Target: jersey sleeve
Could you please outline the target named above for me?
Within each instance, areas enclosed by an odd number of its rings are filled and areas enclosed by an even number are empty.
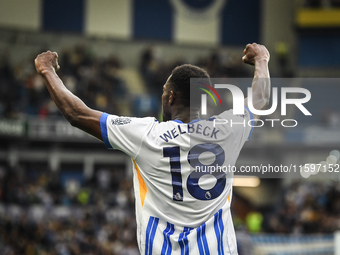
[[[155,118],[149,117],[142,118],[130,117],[124,117],[103,113],[100,120],[100,125],[102,137],[105,144],[107,148],[112,149],[117,149],[122,151],[133,158],[137,155],[143,140],[144,136],[150,131],[157,121]]]
[[[231,110],[226,111],[217,116],[216,118],[228,122],[229,126],[231,126],[236,128],[243,131],[243,136],[242,134],[243,139],[241,139],[245,142],[249,140],[253,131],[254,127],[255,124],[253,115],[249,109],[248,107],[245,107],[244,115],[234,115]]]

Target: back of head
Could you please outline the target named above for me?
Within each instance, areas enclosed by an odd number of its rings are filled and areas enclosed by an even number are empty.
[[[208,73],[203,69],[197,66],[196,66],[189,64],[185,64],[183,65],[177,66],[172,72],[171,76],[169,80],[169,83],[176,96],[179,100],[182,105],[190,107],[190,94],[194,96],[193,91],[190,93],[190,78],[202,78],[202,81],[208,82],[207,81],[210,77]]]

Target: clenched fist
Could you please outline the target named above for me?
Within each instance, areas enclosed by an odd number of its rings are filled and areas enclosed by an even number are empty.
[[[242,59],[244,63],[252,65],[254,65],[256,60],[260,60],[260,59],[269,61],[270,57],[270,55],[268,51],[265,46],[255,43],[251,44],[247,44],[245,49],[244,50],[244,54],[245,54]]]
[[[58,54],[55,52],[48,51],[38,55],[35,60],[35,65],[36,69],[39,74],[43,74],[48,71],[58,71],[60,67],[58,64]]]

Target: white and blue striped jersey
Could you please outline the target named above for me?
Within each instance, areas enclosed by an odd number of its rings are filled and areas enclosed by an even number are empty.
[[[244,115],[233,115],[231,111],[226,111],[208,120],[196,120],[186,124],[176,120],[161,123],[151,117],[142,118],[122,117],[103,113],[100,121],[102,136],[107,147],[123,151],[132,158],[134,171],[134,188],[136,204],[137,239],[140,252],[144,255],[160,254],[171,255],[195,255],[237,254],[236,238],[230,211],[230,206],[232,194],[232,174],[220,170],[235,165],[240,151],[252,132],[252,115],[247,108]]]

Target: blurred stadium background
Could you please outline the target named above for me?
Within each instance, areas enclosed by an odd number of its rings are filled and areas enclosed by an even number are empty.
[[[271,54],[270,68],[272,77],[284,78],[338,78],[340,74],[340,0],[162,0],[68,0],[0,0],[0,254],[56,254],[60,255],[79,254],[138,254],[135,233],[134,199],[132,189],[130,159],[118,151],[109,151],[95,139],[70,126],[59,113],[47,92],[40,77],[35,72],[33,61],[38,54],[49,49],[59,53],[60,75],[67,87],[93,108],[121,115],[159,117],[161,88],[172,68],[181,63],[192,63],[206,68],[213,77],[252,77],[252,68],[241,64],[243,47],[250,42],[258,42],[267,46]],[[299,175],[288,178],[263,178],[250,185],[243,182],[234,188],[232,211],[241,254],[255,255],[340,254],[340,238],[335,234],[340,228],[340,192],[339,173],[334,173],[322,178],[320,174],[304,178]],[[313,114],[313,118],[304,118],[292,110],[288,116],[298,120],[299,124],[295,129],[275,128],[258,128],[243,150],[237,166],[266,164],[283,165],[324,162],[332,153],[338,161],[340,145],[340,85],[334,80],[335,85],[326,90],[319,83],[309,87],[313,97],[308,106]]]

